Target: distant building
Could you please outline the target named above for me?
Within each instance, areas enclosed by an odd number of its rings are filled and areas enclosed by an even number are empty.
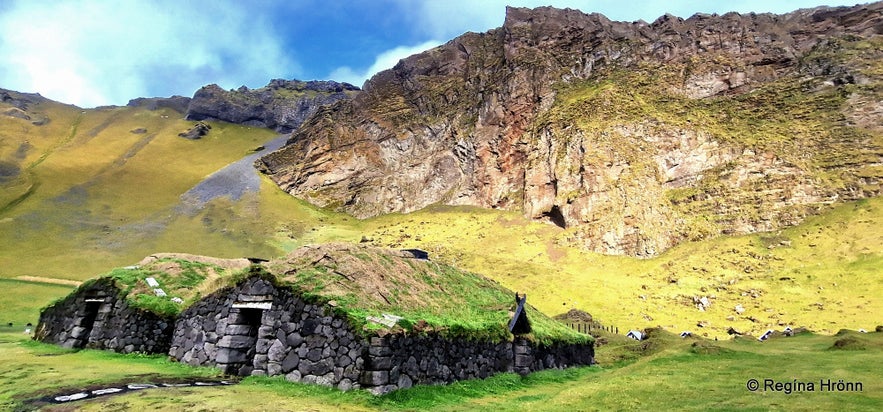
[[[643,340],[644,334],[640,331],[635,330],[631,330],[625,335],[628,337],[634,339],[638,341],[642,341]]]

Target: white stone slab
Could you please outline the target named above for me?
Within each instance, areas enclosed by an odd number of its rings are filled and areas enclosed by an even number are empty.
[[[372,316],[367,316],[366,319],[367,320],[371,322],[377,323],[388,327],[392,327],[395,326],[396,322],[395,320],[384,318]]]
[[[126,386],[131,390],[136,390],[152,388],[157,388],[157,385],[151,384],[130,384]]]
[[[400,316],[384,313],[382,315],[383,318],[388,320],[390,321],[397,322],[404,318]]]
[[[159,283],[157,282],[155,278],[151,277],[147,277],[145,280],[150,287],[155,288],[159,287]]]
[[[155,287],[154,292],[157,295],[155,296],[163,297],[167,296],[166,292],[162,289],[160,288],[156,288]]]
[[[79,392],[81,393],[77,393],[70,395],[58,396],[54,398],[55,401],[60,402],[67,402],[76,400],[83,399],[89,396],[89,394],[84,392]]]
[[[252,309],[269,310],[272,306],[272,302],[235,302],[232,306],[232,308],[241,309]]]
[[[120,392],[124,390],[120,388],[115,388],[111,387],[113,388],[109,388],[94,390],[93,389],[92,394],[96,396],[110,394]]]

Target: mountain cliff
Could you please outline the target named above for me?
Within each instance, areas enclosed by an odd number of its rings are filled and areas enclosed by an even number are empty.
[[[236,90],[226,91],[214,84],[203,87],[194,94],[187,107],[186,116],[187,120],[219,120],[240,124],[270,128],[283,133],[288,133],[295,129],[320,106],[348,98],[360,89],[347,83],[340,83],[332,81],[306,81],[274,79],[267,86],[253,90],[243,86]]]
[[[567,228],[567,241],[601,253],[653,256],[684,240],[694,240],[726,233],[768,231],[797,223],[833,202],[879,195],[883,166],[883,19],[881,2],[863,6],[798,10],[784,15],[760,14],[695,15],[687,19],[666,15],[651,23],[611,21],[601,15],[545,7],[534,9],[508,8],[504,26],[485,33],[467,33],[439,47],[409,57],[369,80],[357,97],[322,108],[293,133],[287,146],[260,159],[256,165],[289,194],[363,218],[391,212],[411,212],[435,203],[521,210],[525,215]]]

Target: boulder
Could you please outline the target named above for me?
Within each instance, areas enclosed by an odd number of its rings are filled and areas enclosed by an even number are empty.
[[[208,134],[212,127],[208,124],[203,122],[196,122],[192,128],[185,132],[179,133],[178,136],[183,137],[187,139],[193,140],[197,140],[204,136]]]

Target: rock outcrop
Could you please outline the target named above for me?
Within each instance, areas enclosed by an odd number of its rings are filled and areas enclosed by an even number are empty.
[[[210,132],[211,126],[205,122],[199,121],[194,124],[188,131],[184,132],[178,134],[178,136],[191,140],[197,140],[206,135]]]
[[[142,107],[152,111],[164,108],[168,108],[182,114],[186,113],[191,101],[189,97],[175,95],[167,98],[160,97],[131,99],[126,106],[131,107]]]
[[[27,121],[36,126],[41,126],[48,123],[51,119],[38,107],[42,104],[51,101],[36,93],[23,93],[0,88],[0,111],[2,111],[2,115]]]
[[[280,132],[287,133],[295,129],[321,106],[346,99],[360,90],[351,84],[331,81],[305,81],[274,79],[265,87],[253,90],[243,86],[236,90],[227,91],[214,84],[203,87],[195,93],[188,106],[186,116],[187,120],[219,120],[274,129]]]
[[[883,56],[883,3],[851,7],[805,9],[783,15],[759,14],[695,15],[687,19],[666,15],[653,22],[614,22],[598,14],[585,14],[576,10],[508,8],[504,26],[486,33],[468,33],[438,47],[402,60],[392,69],[376,74],[356,97],[323,107],[292,134],[287,146],[260,159],[256,165],[289,194],[363,218],[391,212],[412,212],[434,203],[513,209],[568,229],[568,240],[600,253],[653,256],[681,241],[729,233],[764,231],[794,224],[833,201],[879,195],[883,149],[880,81]]]

